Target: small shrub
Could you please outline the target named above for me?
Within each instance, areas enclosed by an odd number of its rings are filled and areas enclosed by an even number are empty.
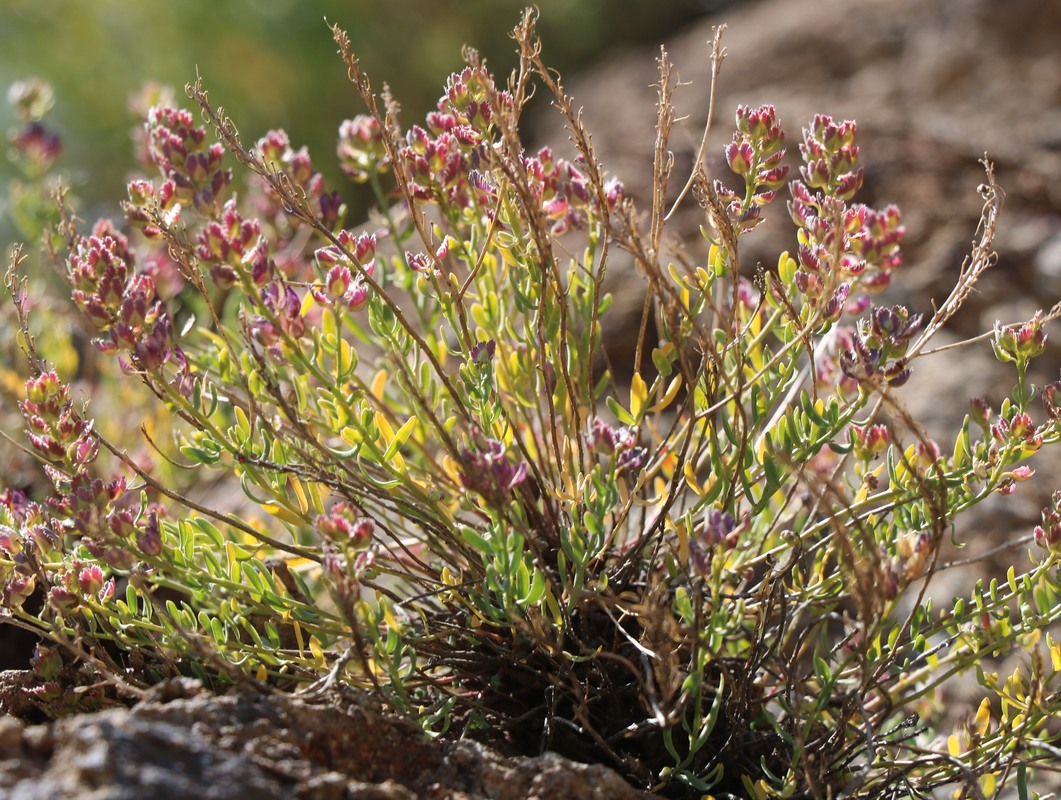
[[[1023,460],[1058,441],[1061,382],[1037,389],[1026,377],[1045,340],[1043,317],[992,332],[995,354],[1014,368],[1014,392],[997,409],[974,399],[951,449],[927,439],[893,394],[926,356],[926,347],[986,270],[1002,195],[988,167],[980,237],[949,299],[928,316],[872,300],[900,266],[901,216],[894,206],[878,211],[853,202],[862,180],[855,124],[818,116],[803,130],[799,176],[790,180],[784,135],[773,107],[740,108],[725,155],[735,180],[710,180],[699,167],[686,186],[706,210],[705,256],[665,255],[673,78],[662,57],[652,207],[643,216],[602,168],[570,99],[540,60],[529,12],[516,31],[521,66],[502,88],[472,51],[423,127],[400,128],[396,104],[374,93],[338,28],[334,40],[369,113],[341,124],[338,157],[350,178],[375,192],[378,212],[361,228],[348,225],[339,195],[325,187],[309,155],[273,130],[249,147],[198,82],[187,90],[207,124],[172,104],[151,107],[139,142],[145,175],[130,182],[123,227],[104,219],[82,234],[63,205],[56,259],[102,361],[100,387],[111,387],[111,363],[149,389],[154,411],[139,455],[102,433],[64,375],[47,365],[31,331],[37,310],[14,271],[8,285],[30,371],[20,406],[31,448],[54,485],[34,498],[12,487],[3,497],[0,573],[7,617],[50,638],[35,660],[37,704],[54,715],[79,707],[68,668],[79,662],[126,694],[175,674],[312,692],[343,684],[366,687],[435,736],[475,736],[514,752],[550,750],[611,765],[636,785],[672,797],[911,797],[945,786],[982,798],[1013,780],[1026,792],[1026,765],[1053,754],[1061,648],[1044,630],[1061,615],[1057,572],[1061,511],[1046,509],[1031,563],[937,610],[924,597],[947,539],[960,540],[959,514],[994,493],[1009,494],[1032,473]],[[634,262],[647,290],[633,364],[609,364],[605,275],[618,250]],[[739,264],[740,244],[787,185],[797,243],[769,270]],[[576,160],[523,147],[518,117],[533,91],[549,91],[569,124]],[[938,729],[940,686],[973,671],[985,691],[976,716],[953,731]],[[988,672],[990,659],[1023,648],[1029,660],[1007,679]]]

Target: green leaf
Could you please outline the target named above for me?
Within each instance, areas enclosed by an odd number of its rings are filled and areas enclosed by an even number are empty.
[[[220,453],[210,453],[203,449],[190,444],[186,444],[179,447],[180,452],[187,458],[194,462],[207,465],[211,465],[217,462],[220,458]]]
[[[483,553],[493,553],[493,547],[487,539],[470,527],[462,527],[460,531],[462,538],[475,549]]]
[[[622,408],[614,397],[610,396],[606,398],[606,403],[610,411],[622,422],[627,425],[631,425],[635,424],[634,418],[626,410]]]

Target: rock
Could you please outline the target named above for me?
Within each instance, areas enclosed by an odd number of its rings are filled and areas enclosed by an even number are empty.
[[[479,744],[468,742],[444,743],[429,740],[414,723],[381,713],[367,698],[349,693],[316,703],[286,695],[239,691],[223,696],[189,692],[187,683],[166,684],[136,707],[75,716],[44,725],[24,727],[10,717],[0,717],[0,795],[11,800],[74,800],[274,800],[401,800],[455,798],[470,800],[563,800],[574,798],[631,800],[643,796],[605,766],[578,764],[550,753],[537,758],[506,759]]]

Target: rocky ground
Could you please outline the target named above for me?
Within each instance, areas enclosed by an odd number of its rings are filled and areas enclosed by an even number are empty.
[[[689,116],[672,140],[679,175],[691,165],[707,108],[708,46],[711,22],[726,21],[726,58],[718,88],[714,154],[721,152],[736,104],[776,103],[794,147],[800,126],[817,112],[858,119],[867,182],[861,199],[871,205],[900,204],[907,224],[906,261],[894,293],[921,312],[945,297],[973,237],[981,205],[979,160],[987,153],[1008,196],[997,244],[998,262],[947,334],[954,341],[986,330],[997,320],[1017,322],[1061,299],[1061,47],[1061,3],[1029,0],[763,0],[705,22],[666,43],[685,87],[678,92],[679,113]],[[637,795],[605,768],[575,765],[555,757],[505,760],[472,743],[438,744],[362,701],[336,696],[312,701],[242,693],[215,699],[183,683],[160,689],[131,710],[122,707],[31,726],[10,716],[0,719],[0,796],[13,798],[257,798],[623,798]],[[636,197],[646,198],[653,134],[657,50],[624,48],[587,74],[569,77],[566,88],[582,106],[600,156]],[[1008,378],[984,343],[938,356],[918,371],[905,396],[912,412],[946,442],[973,392],[994,398]],[[958,523],[958,534],[974,552],[1027,536],[1045,497],[1060,484],[1061,464],[1040,464],[1036,483]],[[794,247],[781,206],[742,260],[772,264],[780,250]],[[13,671],[0,675],[0,704],[5,712],[30,711],[13,699],[23,674]],[[0,644],[5,667],[16,669],[25,659],[25,644],[10,638]],[[1027,558],[1023,544],[974,569],[998,570],[1009,560]],[[939,591],[970,585],[970,572],[952,569]],[[563,131],[544,121],[536,129],[539,140],[563,141]],[[1046,379],[1057,379],[1058,349],[1046,358]],[[694,207],[680,225],[692,233],[701,221]],[[721,174],[722,166],[714,156],[709,166]]]

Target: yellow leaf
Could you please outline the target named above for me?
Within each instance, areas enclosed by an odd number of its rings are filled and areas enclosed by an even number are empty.
[[[671,404],[679,392],[682,382],[682,376],[678,373],[668,386],[663,396],[660,401],[653,405],[649,410],[654,413],[665,409]]]
[[[957,758],[962,754],[963,749],[960,741],[956,735],[953,734],[949,736],[947,741],[948,751],[951,756]]]
[[[1047,633],[1047,639],[1052,665],[1055,672],[1061,672],[1061,645],[1053,640],[1051,636]]]
[[[315,669],[322,670],[326,667],[325,655],[322,646],[317,638],[314,634],[309,641],[309,647],[313,657]]]
[[[685,564],[689,563],[689,536],[685,525],[680,522],[673,527],[679,543],[679,555],[680,563]]]
[[[304,523],[303,519],[295,514],[289,509],[276,503],[261,503],[261,508],[271,515],[285,522],[295,525],[299,525]]]
[[[306,514],[309,509],[309,504],[304,487],[299,479],[293,476],[289,476],[289,483],[296,497],[299,509],[302,514]]]
[[[230,566],[230,579],[237,582],[240,580],[240,565],[235,545],[233,541],[227,540],[225,544],[227,561]]]
[[[353,365],[353,351],[348,341],[344,339],[339,341],[339,349],[338,370],[344,374],[350,371]]]
[[[372,381],[370,388],[372,395],[378,400],[383,400],[386,383],[389,376],[385,369],[377,372]]]
[[[378,427],[379,427],[384,439],[384,443],[388,445],[394,437],[394,431],[388,420],[381,414],[375,414],[375,421]]]
[[[313,292],[307,291],[304,297],[300,310],[300,316],[305,316],[308,311],[314,306],[314,297]]]
[[[635,373],[631,381],[630,398],[630,413],[636,421],[640,420],[647,398],[648,388],[644,380],[639,373]]]
[[[337,335],[337,323],[335,315],[331,309],[326,308],[322,310],[321,321],[321,332],[326,337],[331,337]]]
[[[980,777],[979,783],[984,796],[986,797],[990,797],[994,795],[997,787],[996,773],[987,773]]]
[[[306,649],[300,624],[297,619],[293,619],[292,624],[300,657],[304,658],[305,656],[304,650]]]
[[[974,721],[974,727],[981,737],[986,736],[990,723],[991,716],[990,703],[986,696],[982,701],[976,714]]]
[[[266,682],[268,677],[268,673],[266,668],[264,664],[260,664],[256,672],[256,680],[262,683]]]
[[[684,473],[687,485],[698,495],[702,496],[704,493],[696,480],[694,468],[691,460],[686,460],[684,466]]]
[[[383,605],[384,620],[392,630],[401,631],[402,627],[393,615],[389,605]]]

